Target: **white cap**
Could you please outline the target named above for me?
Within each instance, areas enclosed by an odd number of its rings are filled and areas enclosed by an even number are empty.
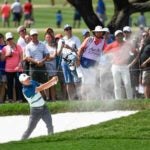
[[[102,26],[96,26],[94,30],[92,31],[95,32],[103,32],[103,30]]]
[[[114,34],[116,36],[120,33],[124,33],[120,30],[116,30]]]
[[[131,32],[131,28],[129,26],[125,26],[123,29],[123,32],[128,31],[126,32]]]
[[[23,82],[29,78],[31,76],[26,75],[28,74],[23,73],[19,75],[19,81],[22,82]]]
[[[83,31],[82,29],[82,35],[85,36],[85,34],[89,32],[89,30],[88,29],[84,29]]]
[[[10,32],[8,32],[5,34],[5,38],[6,40],[11,39],[13,38],[13,34]]]
[[[107,27],[103,28],[103,31],[106,32],[110,33],[110,32],[109,28],[105,28]]]
[[[69,24],[65,24],[67,25],[64,25],[64,30],[68,28],[72,28],[73,27]]]
[[[27,29],[22,25],[18,27],[17,30],[18,34],[20,31]]]
[[[32,29],[31,28],[30,33],[31,36],[37,34],[38,36],[38,31],[36,29]]]

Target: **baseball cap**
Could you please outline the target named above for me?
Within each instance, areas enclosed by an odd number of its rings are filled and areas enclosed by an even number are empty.
[[[102,26],[96,26],[94,30],[92,31],[95,32],[103,32],[103,30]]]
[[[103,31],[106,32],[110,33],[110,32],[109,28],[105,28],[107,27],[103,28]]]
[[[84,37],[86,33],[89,33],[89,30],[88,29],[84,29],[83,31],[82,29],[82,34]]]
[[[64,25],[64,30],[66,30],[68,28],[72,28],[72,26],[68,24]]]
[[[120,30],[116,30],[114,35],[116,36],[120,33],[124,33]]]
[[[13,38],[13,34],[10,32],[8,32],[5,34],[5,38],[6,40],[11,39]]]
[[[23,73],[19,75],[19,81],[22,82],[23,82],[29,78],[31,76],[26,75],[28,74]]]
[[[129,26],[125,26],[123,29],[123,32],[128,31],[126,32],[131,32],[131,28]]]
[[[37,35],[38,35],[38,31],[36,29],[32,29],[31,28],[30,33],[31,36],[36,34]]]
[[[17,30],[18,34],[20,31],[26,30],[26,28],[22,25],[18,27]]]

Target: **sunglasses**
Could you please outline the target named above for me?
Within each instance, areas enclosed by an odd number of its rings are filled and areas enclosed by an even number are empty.
[[[67,31],[68,31],[72,29],[73,28],[69,27],[64,30]]]

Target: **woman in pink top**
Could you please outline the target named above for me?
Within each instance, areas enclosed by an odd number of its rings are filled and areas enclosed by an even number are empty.
[[[6,61],[5,68],[6,75],[7,79],[8,95],[9,102],[13,102],[12,101],[14,98],[13,92],[14,82],[15,84],[16,96],[16,100],[21,101],[23,98],[22,91],[22,87],[18,79],[18,76],[23,72],[22,65],[22,50],[20,46],[15,44],[15,42],[13,40],[13,36],[11,32],[7,32],[5,35],[6,40],[7,44],[2,50],[2,59]]]

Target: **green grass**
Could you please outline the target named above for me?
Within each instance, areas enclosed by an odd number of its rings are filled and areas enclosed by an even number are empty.
[[[150,101],[148,100],[131,100],[113,101],[93,101],[95,100],[87,101],[65,101],[65,100],[63,101],[51,102],[47,103],[48,106],[50,110],[53,114],[55,113],[66,112],[89,111],[101,111],[118,110],[141,110],[150,109]],[[11,104],[8,103],[0,105],[0,116],[13,115],[25,115],[29,114],[29,107],[27,103],[13,103]]]
[[[150,144],[150,125],[149,127],[150,121],[150,110],[148,109],[135,114],[128,117],[123,117],[119,119],[113,119],[115,120],[105,122],[100,124],[74,130],[66,132],[60,133],[55,134],[51,136],[45,136],[24,141],[16,142],[12,142],[5,144],[1,144],[0,146],[0,150],[10,150],[8,149],[15,150],[41,150],[39,149],[48,150],[50,149],[55,150],[92,150],[90,149],[99,150],[99,149],[104,150],[149,150]]]

